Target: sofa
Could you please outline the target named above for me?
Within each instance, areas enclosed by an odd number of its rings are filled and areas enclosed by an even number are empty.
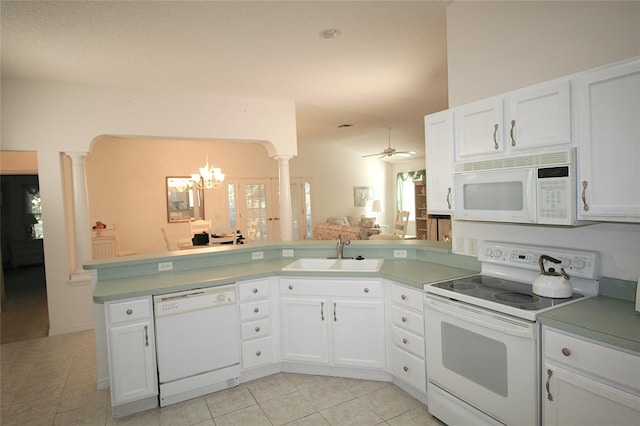
[[[325,223],[318,223],[313,226],[313,240],[334,240],[338,238],[338,235],[342,235],[342,238],[346,240],[367,240],[372,235],[380,234],[380,228],[375,223],[375,218],[369,218],[362,216],[338,216],[328,218]]]

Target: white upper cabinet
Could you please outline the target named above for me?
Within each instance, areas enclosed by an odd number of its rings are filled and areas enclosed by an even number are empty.
[[[580,74],[576,78],[577,132],[577,142],[579,159],[578,182],[581,193],[578,210],[578,218],[586,220],[633,222],[640,222],[640,58],[616,64]]]
[[[504,149],[503,138],[503,114],[504,109],[502,97],[495,97],[468,104],[454,109],[455,131],[455,145],[456,159],[461,160],[480,155],[503,153]]]
[[[453,211],[453,170],[452,166],[453,158],[453,124],[452,113],[449,109],[425,117],[425,124],[427,167],[427,209],[429,214],[451,215]]]
[[[570,80],[566,78],[547,82],[469,104],[454,109],[456,160],[461,161],[473,158],[507,153],[511,151],[534,149],[547,146],[567,145],[571,143],[571,101]]]

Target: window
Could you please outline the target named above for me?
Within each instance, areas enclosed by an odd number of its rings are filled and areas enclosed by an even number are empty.
[[[29,227],[31,239],[43,239],[42,211],[41,206],[41,200],[38,186],[29,185],[31,186],[25,186],[25,197],[26,207],[25,209],[26,213],[25,222],[27,227]]]

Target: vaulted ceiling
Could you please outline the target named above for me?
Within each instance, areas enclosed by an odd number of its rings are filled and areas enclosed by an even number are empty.
[[[3,1],[0,5],[2,55],[1,71],[3,77],[32,79],[175,91],[188,91],[295,101],[299,143],[335,143],[351,147],[365,155],[386,149],[388,137],[387,127],[391,127],[391,145],[398,150],[413,150],[424,156],[423,115],[447,108],[446,27],[446,2],[440,1],[51,1]],[[339,32],[335,38],[321,37],[321,31],[336,28]],[[353,127],[338,127],[349,123]]]

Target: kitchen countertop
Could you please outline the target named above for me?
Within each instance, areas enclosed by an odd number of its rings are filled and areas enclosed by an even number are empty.
[[[401,259],[385,259],[379,272],[342,272],[304,272],[282,271],[283,267],[295,260],[290,258],[241,263],[184,271],[166,272],[156,274],[104,280],[99,280],[94,291],[93,299],[96,303],[148,295],[154,295],[198,288],[204,286],[215,286],[240,281],[276,276],[294,276],[324,278],[349,277],[356,278],[369,277],[384,278],[411,287],[422,290],[424,284],[477,273],[473,270],[419,260]]]
[[[640,355],[640,314],[635,311],[635,305],[633,301],[603,296],[599,296],[551,310],[540,315],[538,319],[541,324],[587,338],[634,352]]]

